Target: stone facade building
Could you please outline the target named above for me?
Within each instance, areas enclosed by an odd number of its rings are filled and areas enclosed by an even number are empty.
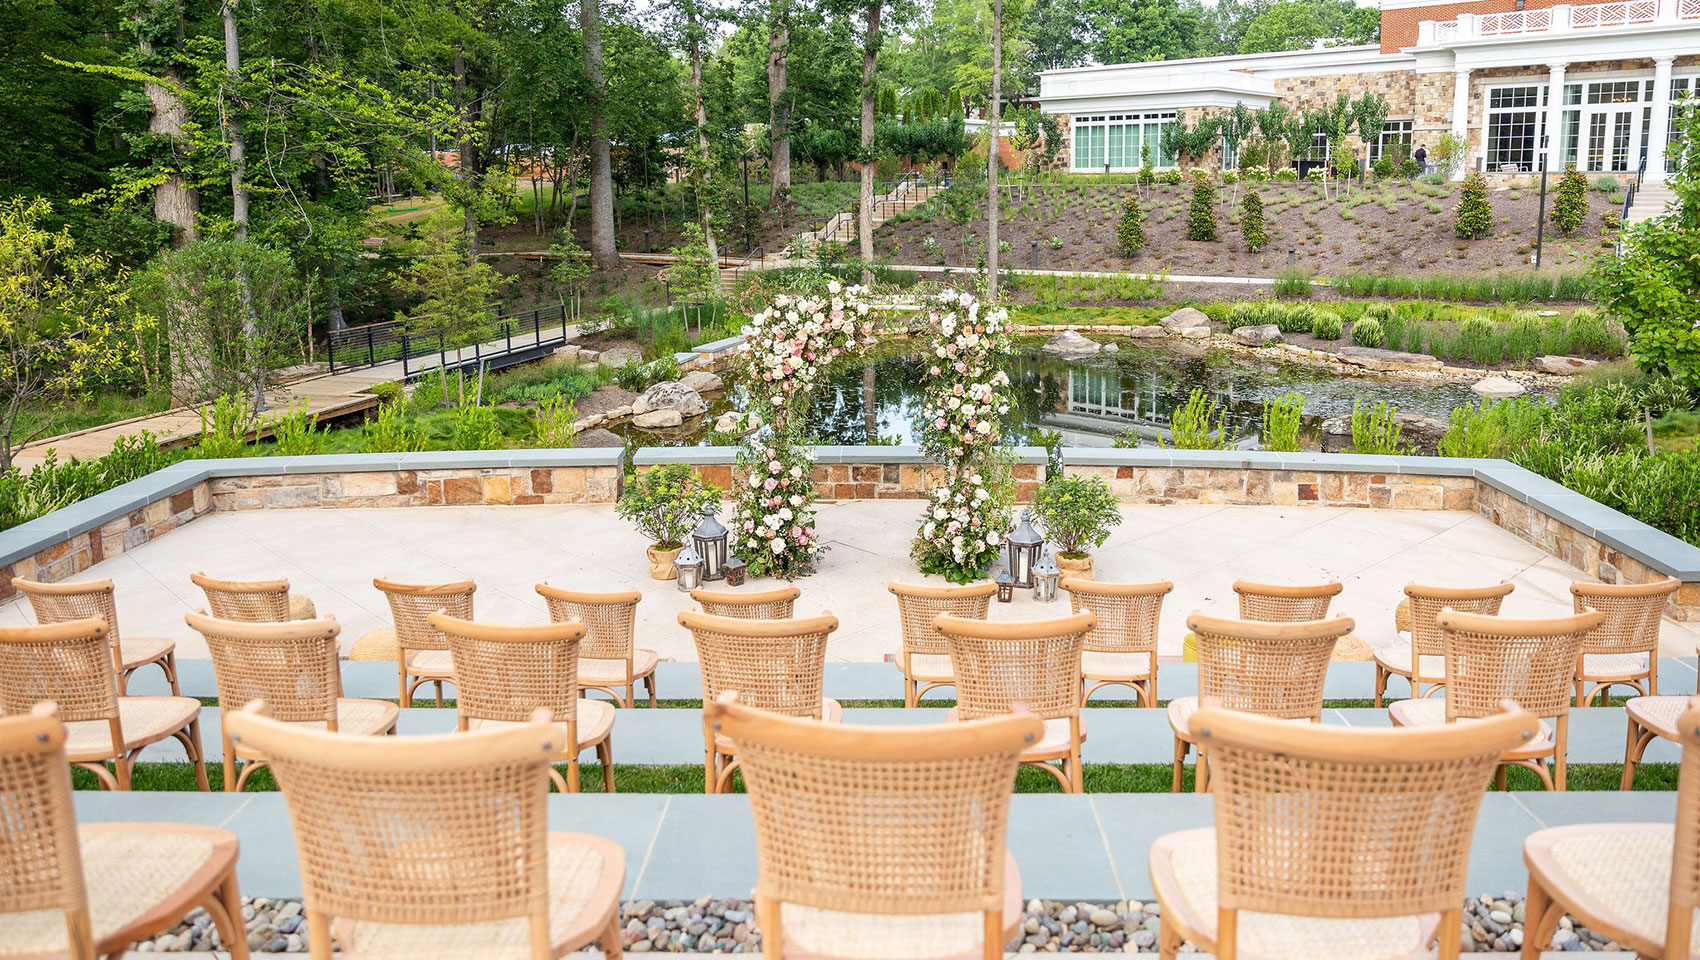
[[[1675,126],[1672,117],[1690,95],[1700,96],[1700,0],[1616,0],[1607,3],[1555,4],[1545,0],[1382,0],[1380,44],[1043,71],[1039,99],[1044,110],[1062,117],[1067,138],[1062,161],[1074,172],[1127,172],[1140,168],[1148,150],[1152,166],[1163,168],[1179,163],[1160,149],[1163,126],[1220,114],[1242,103],[1257,110],[1279,100],[1295,111],[1331,105],[1340,94],[1380,93],[1392,107],[1384,129],[1366,145],[1355,135],[1347,146],[1372,162],[1386,151],[1401,157],[1450,133],[1465,137],[1470,153],[1458,176],[1478,168],[1490,174],[1526,174],[1546,167],[1555,173],[1570,164],[1591,175],[1634,175],[1645,161],[1647,180],[1663,180],[1669,165],[1664,156]],[[1295,159],[1302,167],[1330,161],[1327,143],[1319,136],[1315,147]],[[1220,142],[1200,163],[1212,169],[1235,164]]]

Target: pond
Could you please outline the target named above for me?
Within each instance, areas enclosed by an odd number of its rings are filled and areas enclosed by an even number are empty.
[[[1387,402],[1403,413],[1446,420],[1453,408],[1477,400],[1466,384],[1371,375],[1345,376],[1335,370],[1281,357],[1251,359],[1229,348],[1124,342],[1118,352],[1070,362],[1042,354],[1036,339],[1024,343],[1009,367],[1014,405],[1006,421],[1005,440],[1014,443],[1033,443],[1037,431],[1059,431],[1068,446],[1110,446],[1118,435],[1133,429],[1149,447],[1167,430],[1173,413],[1195,388],[1203,387],[1223,405],[1244,446],[1255,446],[1264,401],[1295,390],[1305,396],[1305,420],[1312,434],[1322,420],[1351,414],[1354,402]],[[807,417],[809,428],[822,444],[917,443],[921,416],[924,360],[911,343],[886,347],[839,362],[816,392]],[[679,430],[650,432],[619,423],[613,432],[648,445],[708,445],[714,417],[747,406],[748,392],[735,373],[727,375],[727,390],[709,398],[708,416]]]

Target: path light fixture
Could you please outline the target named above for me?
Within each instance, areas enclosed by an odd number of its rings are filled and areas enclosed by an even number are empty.
[[[717,518],[715,505],[705,507],[702,520],[692,532],[691,537],[697,553],[703,561],[703,581],[725,580],[725,569],[727,564],[729,531]]]
[[[1015,584],[1007,569],[999,572],[996,578],[997,598],[1000,603],[1008,603],[1012,601]]]
[[[1040,558],[1034,569],[1034,594],[1037,601],[1046,603],[1055,602],[1058,598],[1061,572],[1047,551]]]
[[[735,555],[728,558],[725,570],[725,581],[728,586],[740,586],[744,584],[747,571],[747,564]]]
[[[699,586],[703,580],[704,560],[692,546],[687,545],[677,556],[674,562],[677,573],[676,580],[678,589],[682,592],[689,592]]]
[[[1033,571],[1045,541],[1032,526],[1030,510],[1024,509],[1014,530],[1006,535],[1008,570],[1014,585],[1023,588],[1034,588]]]

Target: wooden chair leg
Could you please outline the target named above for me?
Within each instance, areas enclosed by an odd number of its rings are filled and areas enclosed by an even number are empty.
[[[1375,671],[1375,688],[1373,704],[1375,708],[1380,709],[1383,704],[1383,700],[1388,679],[1388,672],[1378,664]]]
[[[717,752],[710,746],[705,752],[704,766],[705,774],[705,794],[715,794],[718,776]]]
[[[757,923],[762,935],[762,954],[765,960],[780,960],[783,956],[783,936],[779,903],[769,898],[758,898],[756,903]]]
[[[223,780],[222,784],[224,792],[236,792],[237,784],[236,761],[233,744],[228,735],[222,735],[222,760]]]
[[[329,917],[317,911],[307,909],[308,947],[312,960],[332,960],[332,942]]]
[[[1668,907],[1667,918],[1666,950],[1665,957],[1688,957],[1691,952],[1691,927],[1693,908],[1686,905],[1673,904]]]
[[[1182,789],[1183,777],[1183,763],[1188,752],[1188,744],[1177,736],[1174,742],[1174,754],[1172,772],[1172,793],[1180,793]]]
[[[906,708],[913,708],[917,706],[918,698],[918,683],[905,676],[904,683],[904,699]]]
[[[1524,960],[1538,960],[1541,952],[1538,935],[1543,916],[1551,903],[1547,892],[1537,879],[1531,876],[1529,881],[1525,903],[1525,922],[1524,939],[1520,949],[1520,957]]]
[[[172,696],[180,696],[179,680],[175,662],[174,652],[169,652],[159,662],[167,677]]]
[[[1566,790],[1567,780],[1568,722],[1568,712],[1558,716],[1555,726],[1554,783],[1556,790],[1561,792]]]
[[[1507,765],[1502,763],[1496,767],[1494,784],[1496,791],[1505,792],[1507,789]]]
[[[611,734],[596,747],[598,757],[602,764],[603,770],[604,792],[610,794],[615,793],[614,765],[611,746]]]
[[[636,689],[637,683],[634,681],[626,685],[623,706],[628,709],[634,707]]]
[[[117,789],[121,791],[130,791],[132,787],[132,780],[133,756],[126,754],[114,759],[114,778],[117,784]]]
[[[1458,960],[1461,950],[1462,926],[1462,907],[1442,911],[1437,933],[1438,960]]]
[[[1002,960],[1004,950],[1001,911],[993,910],[983,912],[983,941],[982,960]]]
[[[645,677],[645,685],[648,696],[648,704],[651,709],[656,708],[657,704],[655,675],[652,673]]]
[[[1164,920],[1160,921],[1159,932],[1159,954],[1160,960],[1175,960],[1182,944],[1182,938],[1177,928],[1167,918],[1172,916],[1167,907],[1160,904],[1163,910]]]
[[[225,914],[226,924],[217,924],[218,916],[209,911],[217,926],[220,937],[233,960],[248,960],[249,952],[243,920],[243,906],[239,891],[235,869],[233,868],[220,883],[217,894]]]
[[[568,769],[566,777],[568,793],[580,793],[580,764],[576,751],[568,758],[567,765]]]
[[[1207,754],[1201,745],[1196,749],[1195,760],[1195,793],[1209,793],[1210,777],[1210,768]]]
[[[186,731],[181,731],[179,739],[183,741],[191,761],[194,766],[198,788],[202,792],[210,792],[210,786],[207,775],[204,754],[201,745],[198,716],[188,724]]]
[[[434,682],[436,708],[440,708],[439,709],[443,707],[443,685],[442,681],[438,680]]]
[[[116,684],[118,696],[122,697],[127,695],[127,686],[133,671],[119,671],[116,677]]]
[[[1078,794],[1084,793],[1082,761],[1079,746],[1077,742],[1072,748],[1068,762],[1070,786],[1071,792]]]
[[[611,916],[599,939],[599,943],[606,959],[617,960],[623,956],[623,941],[622,928],[620,920],[620,911],[617,906],[612,912]]]
[[[1216,960],[1237,960],[1237,910],[1225,908],[1218,908],[1218,922],[1216,952]]]

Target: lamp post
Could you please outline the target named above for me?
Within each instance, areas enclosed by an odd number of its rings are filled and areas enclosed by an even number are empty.
[[[704,560],[692,546],[687,545],[678,555],[675,560],[677,587],[681,592],[689,592],[701,584],[703,578]]]
[[[692,532],[691,537],[696,550],[704,563],[702,580],[711,581],[725,579],[729,530],[716,518],[714,505],[705,508],[702,520]]]
[[[1006,535],[1009,572],[1015,587],[1032,588],[1034,584],[1033,575],[1034,567],[1045,541],[1031,525],[1031,511],[1024,509],[1014,530]]]

